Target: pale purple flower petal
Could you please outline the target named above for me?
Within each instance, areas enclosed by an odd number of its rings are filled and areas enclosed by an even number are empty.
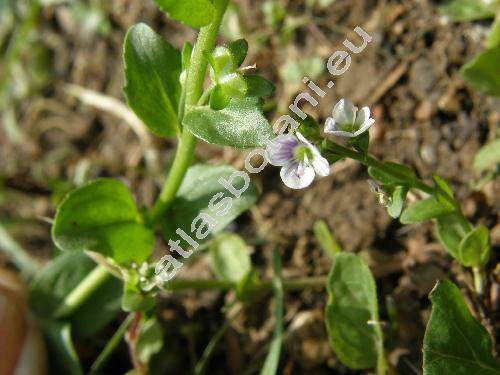
[[[320,155],[315,155],[312,165],[314,169],[319,176],[324,177],[328,176],[330,173],[330,167],[329,163],[325,158]]]
[[[315,175],[314,168],[310,165],[293,161],[282,167],[280,175],[285,185],[290,188],[295,189],[300,189],[304,188],[308,186],[313,182]]]
[[[294,150],[300,143],[297,138],[290,134],[285,134],[277,137],[269,142],[266,148],[266,156],[269,163],[275,166],[283,166],[294,159]]]
[[[360,128],[361,128],[370,117],[370,111],[369,107],[366,106],[357,112],[356,118],[354,123]]]
[[[370,118],[370,111],[369,107],[363,107],[359,112],[357,109],[351,102],[345,99],[341,99],[335,106],[332,113],[332,117],[327,118],[324,130],[326,134],[351,138],[357,137],[366,131],[375,123],[374,119]],[[351,115],[353,116],[351,121]]]
[[[357,130],[354,134],[354,136],[358,136],[363,133],[367,131],[375,122],[375,120],[373,119],[368,119],[361,128]]]
[[[332,113],[332,116],[336,123],[341,125],[346,124],[353,124],[356,116],[357,108],[353,104],[353,103],[346,99],[341,99],[335,106]]]

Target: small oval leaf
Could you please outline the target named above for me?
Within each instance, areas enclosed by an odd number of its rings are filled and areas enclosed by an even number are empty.
[[[190,108],[183,121],[183,125],[187,128],[197,137],[209,143],[238,148],[245,148],[258,147],[262,146],[274,136],[271,126],[263,115],[257,98],[246,98],[242,100],[233,99],[227,107],[219,111],[214,110],[207,106]]]
[[[171,136],[179,133],[179,123],[177,117],[177,112],[181,91],[180,77],[181,69],[181,53],[145,24],[136,24],[128,30],[124,44],[125,83],[124,90],[128,105],[153,133],[160,136]]]
[[[151,253],[154,240],[153,233],[140,223],[140,216],[133,199],[128,189],[121,181],[113,179],[98,179],[79,188],[70,193],[63,201],[58,208],[52,229],[52,236],[56,245],[65,251],[82,251],[89,250],[101,253],[112,258],[119,263],[141,262],[147,259]]]

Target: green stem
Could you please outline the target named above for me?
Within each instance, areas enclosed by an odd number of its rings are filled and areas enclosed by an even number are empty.
[[[380,170],[387,174],[399,179],[405,180],[408,177],[388,167],[382,162],[368,155],[362,153],[342,146],[332,142],[328,142],[327,149],[338,155],[356,160],[357,161],[368,167],[372,167]],[[468,222],[461,211],[460,207],[456,200],[445,191],[438,186],[436,188],[425,183],[417,177],[415,177],[412,182],[413,187],[430,195],[435,196],[439,196],[443,198],[454,207],[460,218],[460,224],[467,233],[470,229],[470,226]]]
[[[95,268],[78,284],[76,288],[72,290],[70,294],[68,294],[55,313],[55,318],[63,318],[69,316],[75,311],[102,285],[111,276],[105,267],[99,265]]]
[[[484,268],[481,266],[477,267],[472,267],[474,283],[474,287],[478,295],[481,296],[484,294],[486,281],[486,276]]]
[[[180,116],[184,114],[187,107],[192,106],[197,104],[203,92],[203,85],[208,63],[203,54],[204,51],[211,51],[214,47],[222,19],[227,7],[229,0],[216,0],[215,4],[217,11],[213,22],[209,25],[201,28],[193,53],[187,74],[185,88],[185,100],[184,107],[179,112]],[[184,177],[193,158],[196,144],[196,138],[184,127],[181,135],[173,164],[168,177],[159,196],[152,209],[149,216],[149,221],[153,226],[159,220],[173,202]],[[182,118],[179,118],[179,122],[182,123]]]
[[[126,319],[122,323],[113,335],[97,358],[90,368],[90,374],[97,374],[102,373],[102,368],[106,363],[110,356],[119,344],[123,337],[125,333],[131,324],[134,319],[135,315],[133,313],[128,315]]]
[[[21,275],[26,279],[32,279],[40,267],[40,266],[14,239],[1,224],[0,227],[0,249],[7,255],[8,259],[12,261],[19,269],[21,271]]]
[[[174,279],[164,285],[164,289],[170,291],[193,290],[201,291],[208,290],[217,290],[226,291],[236,288],[236,283],[220,280],[206,280],[194,279],[190,280]],[[327,277],[320,276],[320,277],[299,278],[288,280],[283,280],[283,289],[289,291],[306,289],[307,288],[325,288],[327,281]],[[272,291],[272,280],[264,280],[259,282],[254,288],[254,291]]]

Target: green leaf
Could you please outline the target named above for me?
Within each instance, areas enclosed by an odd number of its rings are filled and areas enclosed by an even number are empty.
[[[31,287],[30,304],[38,316],[48,319],[53,319],[55,311],[73,290],[95,267],[95,263],[83,253],[63,253],[54,260],[40,272]],[[89,299],[72,314],[71,319],[75,335],[85,338],[93,336],[110,323],[118,314],[120,307],[119,303],[121,294],[121,282],[114,278],[109,278],[100,288],[95,291]]]
[[[441,217],[450,213],[453,212],[453,209],[440,203],[440,202],[433,197],[423,200],[419,201],[404,210],[401,215],[400,220],[402,224],[411,224],[425,221]]]
[[[42,328],[48,348],[49,362],[51,373],[56,374],[78,375],[82,375],[83,371],[78,357],[71,339],[71,327],[69,323],[64,323],[47,321],[43,323]]]
[[[437,218],[435,227],[437,236],[439,240],[444,247],[455,259],[460,260],[460,244],[462,240],[473,228],[469,225],[469,228],[464,229],[462,224],[463,220],[459,214],[454,213],[438,218]]]
[[[384,162],[384,169],[380,169],[372,167],[369,167],[368,170],[369,175],[374,179],[382,183],[387,185],[396,184],[410,184],[414,181],[416,176],[412,169],[404,165],[392,162]]]
[[[442,194],[443,193],[449,196],[450,198],[454,199],[454,193],[451,187],[444,179],[437,175],[433,175],[433,180],[439,192],[439,189],[442,193],[439,194],[436,195],[437,200],[442,204],[452,209],[455,207],[451,201],[449,200]]]
[[[232,54],[236,65],[238,67],[242,65],[247,55],[248,51],[248,42],[244,39],[239,39],[230,43],[228,47]]]
[[[194,240],[199,243],[208,239],[212,235],[218,233],[242,213],[248,209],[256,202],[257,194],[255,186],[250,179],[245,180],[238,174],[244,174],[228,166],[216,166],[199,164],[189,168],[178,192],[175,200],[162,222],[162,231],[165,239],[174,241],[181,240],[181,246],[187,242],[175,232],[178,229],[182,230]],[[197,239],[196,234],[197,230],[204,234],[204,222],[211,229],[206,237]],[[197,217],[202,218],[193,225],[193,222]],[[225,181],[221,185],[220,179]]]
[[[476,90],[494,96],[500,96],[500,74],[498,74],[498,63],[500,60],[500,45],[493,48],[487,49],[474,57],[473,60],[462,66],[460,71],[463,78],[468,84]]]
[[[116,278],[111,277],[81,306],[74,312],[71,318],[72,326],[73,331],[76,337],[83,338],[89,338],[94,336],[111,323],[117,316],[120,311],[120,303],[122,292],[122,282]]]
[[[375,281],[367,265],[357,255],[346,253],[340,253],[336,257],[329,275],[327,284],[328,300],[325,312],[325,319],[331,346],[342,363],[353,369],[376,368],[379,352],[383,350],[383,339],[378,320],[378,305]]]
[[[433,179],[437,187],[438,187],[443,191],[449,195],[450,197],[454,198],[454,193],[451,187],[444,179],[437,175],[433,175]]]
[[[398,218],[401,214],[403,210],[405,201],[406,201],[406,197],[408,192],[408,188],[404,186],[398,186],[393,191],[390,205],[387,208],[388,214],[393,218]]]
[[[224,146],[230,146],[238,148],[244,148],[259,147],[263,145],[274,136],[271,126],[263,115],[257,98],[247,98],[242,100],[233,100],[225,109],[218,111],[213,110],[206,106],[202,107],[193,107],[189,109],[183,121],[183,125],[199,138],[207,142]]]
[[[218,84],[229,97],[233,98],[242,99],[245,97],[247,90],[247,85],[245,80],[243,76],[239,73],[233,73],[222,76],[218,83]]]
[[[245,75],[244,78],[246,82],[247,88],[247,96],[254,97],[264,97],[269,96],[273,94],[275,90],[275,86],[271,83],[262,77],[257,75]]]
[[[476,267],[486,263],[489,257],[490,252],[489,233],[488,228],[483,225],[480,225],[465,236],[462,240],[459,246],[460,261],[464,266],[471,267]]]
[[[341,252],[342,250],[332,235],[330,230],[327,225],[323,220],[319,220],[314,223],[313,230],[317,241],[320,245],[324,252],[333,260],[337,254]]]
[[[275,303],[275,327],[272,340],[269,351],[260,374],[263,375],[272,375],[276,374],[278,370],[283,339],[284,321],[284,295],[282,279],[282,271],[281,258],[278,250],[276,248],[273,253],[273,288]]]
[[[143,363],[148,364],[152,356],[157,353],[162,349],[163,345],[163,339],[162,330],[156,318],[154,316],[140,323],[138,337],[135,349],[139,359]]]
[[[181,53],[145,24],[141,23],[131,27],[127,33],[124,44],[125,85],[124,90],[128,105],[153,133],[159,136],[169,136],[176,135],[180,130],[177,112],[181,91],[180,77],[181,69]]]
[[[500,164],[500,138],[499,138],[484,146],[483,146],[475,156],[474,161],[474,167],[476,171],[481,172],[487,169],[492,168]]]
[[[141,262],[147,259],[152,251],[154,239],[153,233],[141,224],[141,219],[131,194],[125,185],[117,179],[98,179],[83,186],[68,194],[58,208],[52,229],[52,236],[56,245],[64,251],[79,251],[90,250],[101,253],[112,258],[119,263]]]
[[[198,28],[210,24],[214,18],[216,9],[210,0],[154,0],[156,4],[160,7],[160,9],[168,14],[170,18],[180,21],[193,27]]]
[[[369,132],[367,131],[352,140],[353,147],[357,150],[361,152],[365,155],[367,154],[369,146]]]
[[[485,19],[494,17],[494,13],[490,7],[488,6],[486,1],[476,0],[449,0],[445,5],[441,7],[441,12],[445,14],[450,17],[452,21],[469,21]]]
[[[248,247],[243,239],[235,233],[224,233],[217,236],[214,240],[209,249],[210,263],[216,276],[221,280],[237,283],[241,281],[252,269]]]
[[[210,108],[216,110],[221,110],[225,108],[229,105],[231,98],[230,96],[225,93],[221,85],[217,84],[214,88],[210,96]]]
[[[492,340],[485,328],[473,318],[468,309],[458,288],[449,281],[440,281],[430,294],[432,305],[432,311],[425,335],[423,348],[424,362],[424,375],[453,374],[479,374],[486,375],[500,374],[500,365],[492,356]]]
[[[490,48],[494,48],[500,46],[500,17],[497,17],[492,26],[489,34],[487,47]]]

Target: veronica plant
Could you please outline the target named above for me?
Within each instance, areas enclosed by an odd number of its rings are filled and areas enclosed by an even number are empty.
[[[246,41],[240,39],[223,46],[216,46],[217,35],[229,0],[155,0],[159,7],[173,18],[200,30],[195,44],[185,43],[182,50],[177,49],[147,25],[138,24],[130,28],[124,41],[125,95],[129,106],[151,132],[160,137],[176,137],[179,143],[167,178],[152,207],[139,207],[126,183],[116,179],[103,178],[90,182],[70,193],[58,207],[52,230],[53,240],[64,253],[37,277],[33,287],[32,304],[44,321],[46,335],[58,353],[56,362],[64,373],[83,373],[71,341],[70,329],[89,337],[111,321],[120,308],[130,313],[89,370],[98,374],[123,335],[130,346],[134,370],[147,374],[151,357],[162,349],[160,329],[152,311],[157,292],[183,289],[207,289],[236,290],[237,298],[246,303],[257,292],[272,291],[275,299],[276,322],[273,339],[261,373],[272,374],[277,372],[283,338],[283,294],[285,290],[327,285],[329,300],[326,313],[331,342],[342,361],[354,368],[375,367],[380,375],[387,371],[374,281],[368,268],[358,257],[339,253],[338,245],[318,226],[333,262],[331,277],[282,280],[279,251],[273,253],[274,276],[271,281],[260,280],[252,266],[245,242],[236,235],[222,232],[226,226],[256,202],[256,189],[248,174],[229,167],[193,163],[197,140],[241,149],[260,147],[266,162],[281,167],[281,177],[287,186],[296,189],[308,187],[316,176],[325,177],[330,174],[330,164],[344,158],[351,158],[367,166],[378,195],[382,197],[390,215],[405,224],[434,220],[438,237],[448,252],[463,265],[473,269],[476,291],[482,295],[485,285],[484,268],[490,253],[488,228],[481,226],[474,227],[463,215],[450,187],[443,179],[433,175],[431,184],[424,182],[410,168],[396,163],[379,161],[368,155],[369,129],[374,123],[367,106],[359,110],[344,98],[335,105],[322,135],[317,125],[298,108],[299,100],[292,106],[301,119],[301,125],[290,117],[282,116],[281,134],[276,137],[262,111],[262,98],[272,93],[274,86],[258,75],[248,75],[244,63],[248,48]],[[177,272],[193,253],[207,246],[216,280],[176,280]],[[161,234],[171,251],[155,263],[151,259],[153,249]],[[195,372],[202,373],[213,349],[221,335],[217,334],[207,348]],[[353,325],[347,322],[354,306],[357,312],[354,317],[362,326],[363,334],[352,338]],[[412,205],[406,206],[407,194],[413,188],[426,196]],[[360,285],[359,293],[348,295],[353,282]],[[96,299],[110,303],[104,311],[95,303]],[[317,94],[323,91],[312,82],[307,85]],[[369,36],[357,27],[366,47]],[[327,65],[331,71],[338,69],[332,58]],[[346,42],[350,51],[362,50]],[[249,165],[246,169],[256,174],[256,168]],[[88,320],[94,321],[90,326],[81,325]],[[211,84],[203,85],[208,74]],[[100,264],[95,268],[89,257]],[[116,293],[116,282],[122,292]]]

